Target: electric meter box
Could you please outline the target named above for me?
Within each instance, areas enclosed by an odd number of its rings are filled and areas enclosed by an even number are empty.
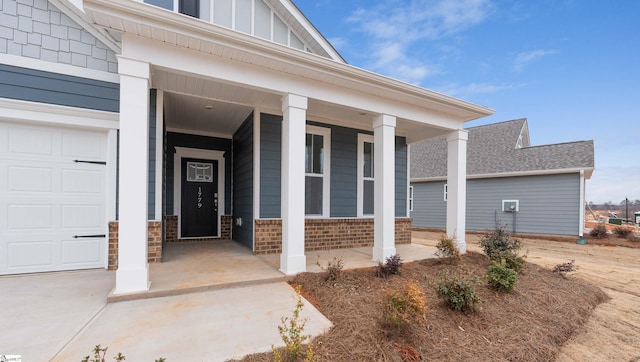
[[[519,210],[519,200],[502,200],[502,211],[505,212],[518,212]]]

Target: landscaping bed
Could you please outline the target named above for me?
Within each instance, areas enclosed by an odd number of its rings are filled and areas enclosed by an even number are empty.
[[[564,276],[534,264],[524,263],[514,291],[510,293],[497,292],[489,288],[482,278],[491,262],[482,254],[470,252],[462,256],[459,266],[450,264],[443,259],[431,259],[403,264],[401,274],[382,278],[376,277],[375,268],[342,271],[336,281],[326,281],[324,273],[302,273],[292,283],[300,286],[302,295],[319,309],[335,325],[327,333],[312,340],[314,353],[321,361],[421,361],[498,360],[521,361],[547,361],[555,359],[561,346],[581,329],[597,305],[607,300],[608,296],[597,287],[580,279]],[[468,310],[463,312],[451,310],[437,295],[436,289],[442,278],[442,269],[447,269],[453,274],[478,276],[481,283],[474,287],[482,301],[475,312]],[[425,296],[426,311],[406,325],[398,326],[383,322],[383,302],[388,294],[404,289],[409,282],[418,286]],[[273,361],[272,352],[244,357],[243,361]]]

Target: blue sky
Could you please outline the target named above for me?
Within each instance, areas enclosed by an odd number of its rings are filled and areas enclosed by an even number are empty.
[[[584,140],[595,140],[596,171],[587,183],[587,201],[620,203],[626,196],[633,200],[640,199],[640,16],[640,1],[631,0],[503,1],[481,0],[294,0],[294,2],[350,64],[488,107],[496,111],[493,116],[467,123],[467,127],[521,118],[528,118],[532,144],[537,145]]]

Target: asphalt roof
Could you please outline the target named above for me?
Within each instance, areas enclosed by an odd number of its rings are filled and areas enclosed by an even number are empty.
[[[570,169],[585,169],[594,167],[594,145],[592,140],[536,146],[529,146],[528,126],[526,118],[469,128],[469,137],[467,145],[467,175],[478,175]],[[410,145],[411,165],[410,173],[412,179],[436,177],[447,177],[447,147],[446,136],[440,136],[432,139],[416,143]],[[524,148],[515,148],[521,134]]]

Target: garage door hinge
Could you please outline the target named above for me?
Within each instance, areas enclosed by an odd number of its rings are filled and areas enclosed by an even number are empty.
[[[106,237],[106,234],[95,234],[91,235],[74,235],[73,238],[102,238]]]
[[[97,161],[79,160],[74,160],[75,163],[83,163],[94,164],[105,165],[108,163],[105,161]]]

